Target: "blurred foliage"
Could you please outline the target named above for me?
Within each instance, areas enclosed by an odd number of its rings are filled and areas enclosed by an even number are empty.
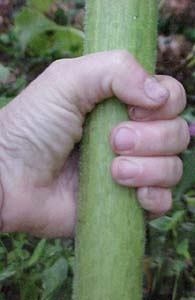
[[[0,107],[10,100],[15,96],[37,75],[55,59],[78,56],[82,54],[82,48],[84,35],[82,31],[77,28],[72,23],[73,18],[77,15],[79,8],[83,8],[83,3],[80,1],[74,5],[70,5],[67,1],[61,2],[57,5],[55,1],[51,0],[42,1],[34,0],[28,0],[25,5],[17,5],[18,0],[14,6],[12,1],[6,1],[8,11],[10,19],[10,23],[7,29],[0,25],[1,32],[0,37],[0,53],[1,57],[0,66]],[[5,13],[7,8],[3,5]],[[0,1],[0,11],[2,10]],[[2,15],[2,19],[6,16]]]
[[[0,108],[12,100],[20,91],[55,59],[73,57],[78,56],[82,54],[83,33],[82,28],[84,0],[62,0],[58,1],[50,0],[41,1],[37,0],[17,1],[0,1]],[[184,163],[184,175],[181,181],[173,190],[174,200],[173,208],[167,215],[155,220],[148,221],[147,228],[147,241],[146,245],[144,299],[175,300],[195,300],[195,146],[195,140],[193,136],[189,148],[182,156]],[[51,300],[56,299],[71,300],[74,258],[73,241],[60,239],[52,240],[40,239],[22,234],[1,234],[0,239],[0,300]],[[195,123],[195,2],[190,0],[159,0],[160,17],[159,22],[158,53],[157,72],[173,76],[183,83],[187,91],[188,105],[182,116],[190,123]]]
[[[24,234],[16,234],[10,235],[2,233],[0,243],[0,278],[1,286],[0,299],[18,299],[23,300],[28,299],[35,300],[39,299],[43,300],[56,299],[70,299],[71,286],[69,282],[72,276],[72,265],[73,259],[72,242],[68,241],[58,240],[48,241],[44,239],[39,240],[31,237],[28,237]]]

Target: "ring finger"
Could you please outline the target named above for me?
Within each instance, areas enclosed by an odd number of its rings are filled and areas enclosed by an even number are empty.
[[[134,187],[159,186],[157,187],[170,187],[175,185],[180,179],[182,175],[183,169],[182,161],[176,156],[166,157],[132,157],[120,156],[115,158],[112,162],[111,167],[111,174],[114,180],[120,184],[125,186]]]

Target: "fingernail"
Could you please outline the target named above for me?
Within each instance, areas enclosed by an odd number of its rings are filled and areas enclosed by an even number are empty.
[[[140,165],[139,165],[136,163],[126,159],[121,159],[118,163],[118,170],[117,174],[119,179],[130,179],[136,177],[140,172]]]
[[[168,98],[170,93],[169,92],[167,88],[166,88],[161,84],[158,81],[155,77],[148,77],[145,82],[144,85],[145,92],[147,96],[148,97],[152,100],[160,103],[167,99]]]
[[[139,119],[143,120],[141,119],[145,119],[149,117],[150,117],[153,112],[150,110],[148,110],[140,108],[133,107],[133,109],[132,107],[129,111],[129,114],[131,118],[139,120]]]
[[[134,131],[130,128],[126,128],[124,127],[117,130],[114,141],[114,145],[117,150],[122,151],[130,150],[135,146],[136,142],[136,135]]]

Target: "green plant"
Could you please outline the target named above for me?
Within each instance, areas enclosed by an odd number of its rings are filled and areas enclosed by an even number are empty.
[[[27,299],[36,300],[40,299],[45,300],[55,299],[55,297],[60,297],[57,299],[69,300],[70,296],[71,285],[67,285],[70,279],[70,275],[68,279],[68,272],[71,272],[71,260],[73,256],[72,243],[69,241],[58,240],[48,241],[44,239],[39,240],[39,239],[28,237],[24,234],[11,234],[13,235],[2,234],[0,241],[0,281],[3,285],[5,290],[9,290],[9,294],[13,300],[14,299],[26,300]],[[2,289],[0,292],[0,297],[6,298]],[[66,295],[64,295],[63,287],[66,287]]]
[[[66,26],[58,24],[55,20],[55,16],[49,17],[46,13],[50,6],[55,4],[54,0],[41,1],[35,0],[28,0],[26,5],[21,7],[18,11],[13,13],[13,21],[14,25],[10,28],[8,32],[0,34],[0,50],[3,54],[2,61],[0,64],[0,107],[2,107],[12,99],[37,75],[50,63],[54,60],[64,57],[74,57],[82,54],[84,32],[75,28],[68,23]],[[59,11],[56,7],[56,15]],[[63,11],[64,17],[65,18],[65,12]]]
[[[173,299],[182,300],[195,300],[195,220],[194,163],[194,138],[190,147],[183,157],[184,161],[184,176],[181,182],[174,191],[174,203],[172,212],[158,220],[147,223],[151,234],[147,233],[145,267],[144,300],[169,300]],[[74,259],[72,242],[62,240],[44,241],[21,234],[1,234],[0,239],[0,300],[39,300],[46,296],[47,299],[70,300],[71,295]],[[20,37],[21,32],[23,37],[26,29],[31,24],[25,23],[16,23],[15,18],[24,12],[27,8],[55,24],[82,29],[81,24],[75,23],[76,15],[83,15],[80,9],[84,4],[84,0],[67,0],[51,1],[29,0],[23,5],[16,5],[13,11],[9,13],[9,22],[14,24],[0,34],[0,105],[2,106],[12,99],[36,76],[53,60],[64,57],[73,57],[82,51],[82,42],[79,38],[79,48],[66,46],[65,49],[56,47],[35,49],[30,41],[24,49]],[[187,109],[183,115],[189,123],[195,122],[194,89],[195,77],[193,60],[194,56],[193,44],[195,40],[194,35],[195,30],[193,8],[184,15],[175,16],[170,10],[160,9],[159,28],[159,45],[163,52],[159,51],[160,59],[158,66],[158,73],[170,74],[179,79],[185,84],[188,96],[189,104]],[[61,270],[58,266],[62,257],[64,266],[63,273],[64,282],[56,280],[48,294],[47,285],[55,274],[57,279]],[[52,45],[53,32],[37,33],[46,35]],[[184,1],[168,1],[159,1],[166,6],[170,3],[188,3]],[[113,26],[114,15],[111,24],[111,31],[116,32],[116,21]],[[93,237],[100,241],[99,234],[104,234],[97,231]],[[114,265],[114,272],[117,272],[117,260]],[[63,46],[71,44],[63,40]],[[192,49],[188,53],[189,41]],[[189,0],[191,9],[194,1]],[[110,6],[116,2],[110,1]],[[66,269],[68,265],[68,272],[66,277]],[[88,287],[88,280],[86,276],[86,284]],[[181,37],[185,44],[181,44]],[[45,274],[49,270],[47,279]],[[103,270],[104,260],[101,264]],[[79,32],[79,36],[84,34]]]
[[[109,175],[109,166],[113,156],[108,144],[108,136],[111,128],[119,122],[127,119],[126,107],[122,105],[115,99],[109,99],[95,109],[86,122],[82,147],[80,187],[76,245],[76,259],[74,293],[74,300],[97,300],[104,299],[111,300],[142,299],[142,264],[144,248],[144,228],[142,212],[135,198],[134,191],[120,187],[112,181]],[[97,1],[87,0],[86,4],[85,33],[86,31],[85,53],[113,49],[127,49],[133,53],[144,67],[150,72],[154,72],[157,24],[157,0],[127,0],[117,1],[101,0]]]

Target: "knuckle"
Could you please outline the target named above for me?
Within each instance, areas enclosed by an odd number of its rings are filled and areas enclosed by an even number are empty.
[[[45,76],[48,81],[52,82],[55,80],[53,79],[57,77],[55,76],[59,73],[60,65],[60,60],[55,60],[57,61],[53,61],[47,68],[44,72],[43,75],[45,75]]]
[[[186,97],[186,93],[184,88],[182,84],[177,80],[173,78],[172,79],[172,90],[174,91],[174,95],[177,101],[180,100],[182,111],[185,107],[187,102]]]
[[[63,74],[63,70],[65,70],[66,69],[68,65],[68,61],[70,61],[67,59],[60,59],[53,61],[47,68],[45,71],[45,72],[49,79],[56,80],[56,76],[59,79],[63,77],[63,76],[60,75]]]
[[[177,81],[178,85],[178,98],[181,99],[182,105],[183,110],[186,106],[187,102],[186,92],[183,86],[180,82]]]
[[[167,211],[171,210],[172,206],[172,194],[170,190],[166,189],[164,189],[163,192],[163,196],[164,202],[162,200],[162,203],[164,203],[164,207],[164,211]]]
[[[139,188],[137,191],[138,200],[143,208],[151,212],[151,213],[160,214],[164,213],[170,210],[172,206],[172,195],[170,191],[166,188],[151,187],[147,188]]]
[[[62,61],[61,59],[57,60],[56,60],[51,63],[47,69],[49,71],[52,73],[55,73],[59,71]]]
[[[182,118],[179,118],[178,135],[179,139],[181,142],[182,149],[180,150],[182,151],[186,150],[189,144],[190,140],[190,135],[188,125],[186,121]]]
[[[166,213],[164,212],[169,211],[172,205],[172,197],[171,193],[168,189],[164,188],[152,188],[155,190],[156,194],[154,198],[154,200],[157,199],[156,202],[156,212],[159,213]]]
[[[169,212],[172,208],[172,203],[173,205],[172,201],[172,197],[169,202],[167,201],[166,203],[165,212]]]
[[[171,102],[170,103],[170,109],[174,114],[176,110],[178,115],[181,111],[183,111],[186,106],[187,100],[186,94],[185,90],[183,86],[179,81],[172,77],[167,75],[165,75],[164,78],[165,82],[171,93],[170,98]]]
[[[183,174],[183,164],[182,160],[178,157],[177,156],[173,158],[173,173],[175,176],[175,183],[179,182]]]
[[[121,65],[122,63],[122,66],[125,62],[125,64],[130,61],[135,60],[132,54],[126,50],[116,50],[114,51],[113,52],[114,60],[117,65]]]

